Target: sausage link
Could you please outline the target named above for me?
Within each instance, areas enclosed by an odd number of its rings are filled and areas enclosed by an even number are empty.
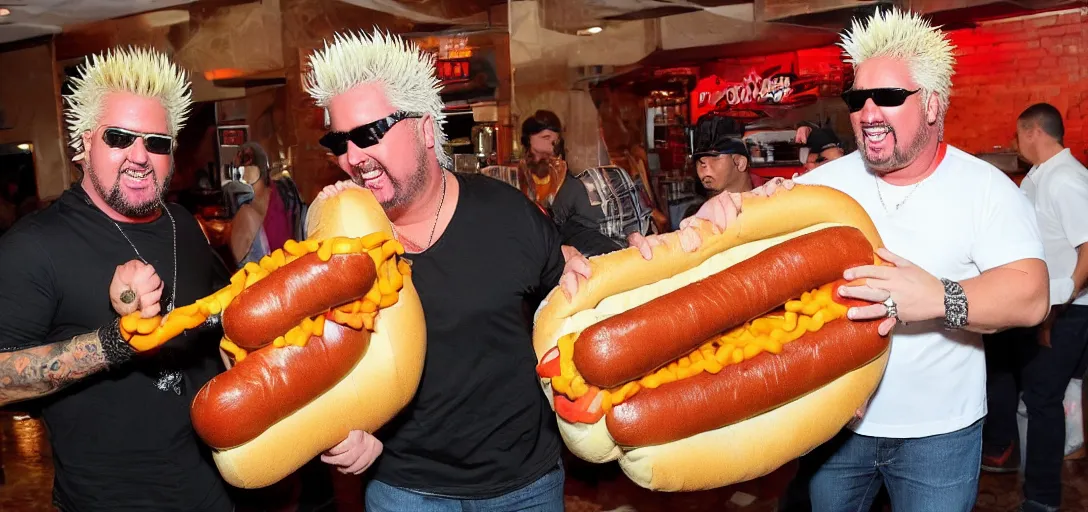
[[[370,338],[369,330],[357,330],[326,320],[322,337],[313,337],[302,347],[291,345],[280,347],[269,346],[251,353],[228,371],[217,376],[203,386],[194,399],[191,408],[191,416],[195,430],[210,447],[224,449],[240,445],[257,437],[272,425],[291,414],[334,386],[353,369],[365,352]]]
[[[693,350],[714,336],[768,312],[805,292],[841,278],[847,268],[874,263],[873,247],[857,228],[837,226],[802,235],[775,245],[718,273],[592,325],[580,334],[574,346],[573,361],[586,383],[605,389],[614,388],[644,376]]]
[[[876,359],[888,348],[888,339],[878,335],[879,321],[855,322],[844,318],[826,324],[820,331],[807,333],[795,341],[785,344],[780,354],[763,353],[747,361],[724,368],[716,374],[705,373],[666,384],[654,389],[645,389],[614,407],[606,417],[607,429],[619,446],[640,447],[667,443],[740,422],[793,401]]]
[[[304,255],[272,273],[241,292],[223,313],[223,329],[227,338],[240,347],[249,350],[261,348],[299,324],[303,319],[321,314],[333,308],[363,297],[371,288],[377,276],[373,259],[366,253],[336,254],[323,263],[316,252]]]

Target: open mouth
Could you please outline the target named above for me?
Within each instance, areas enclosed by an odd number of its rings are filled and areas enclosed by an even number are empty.
[[[128,190],[148,190],[154,187],[154,173],[153,169],[137,169],[129,168],[122,171],[119,180]]]
[[[375,167],[375,168],[363,171],[363,170],[356,169],[353,181],[359,185],[368,188],[372,188],[376,183],[385,173],[384,169],[380,167]]]
[[[126,176],[135,180],[141,180],[146,178],[152,173],[152,169],[141,170],[131,169],[127,169],[122,173]]]
[[[884,140],[892,131],[890,127],[886,125],[882,126],[863,128],[863,133],[866,140],[872,143],[878,143]]]

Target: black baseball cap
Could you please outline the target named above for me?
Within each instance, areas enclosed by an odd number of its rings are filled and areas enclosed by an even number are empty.
[[[812,152],[817,154],[825,150],[835,147],[842,148],[842,144],[838,137],[831,130],[822,128],[813,130],[806,139],[807,145]]]
[[[730,118],[718,116],[703,116],[696,124],[693,151],[691,156],[693,161],[705,156],[717,156],[727,154],[738,154],[749,158],[748,148],[739,138],[739,125],[736,120]]]

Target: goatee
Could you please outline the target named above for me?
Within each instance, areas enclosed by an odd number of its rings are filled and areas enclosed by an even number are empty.
[[[150,167],[144,169],[145,171],[150,170],[155,189],[154,199],[149,200],[142,203],[130,203],[122,192],[120,184],[122,171],[118,171],[118,175],[112,187],[107,191],[88,159],[86,163],[87,167],[86,171],[95,190],[111,209],[126,217],[135,218],[141,218],[150,216],[158,209],[163,202],[164,195],[169,186],[173,173],[172,168],[163,183],[154,180],[154,170]]]

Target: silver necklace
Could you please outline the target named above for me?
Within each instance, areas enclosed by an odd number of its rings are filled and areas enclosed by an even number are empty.
[[[177,272],[177,247],[176,224],[172,215],[164,203],[160,203],[164,211],[170,220],[172,228],[173,252],[173,277],[170,300],[165,309],[164,313],[169,313],[174,308],[176,296]],[[110,219],[117,229],[127,241],[138,257],[143,263],[151,265],[142,255],[117,222]]]
[[[425,247],[418,244],[398,233],[394,225],[391,222],[391,226],[395,237],[407,241],[412,245],[420,248],[420,253],[430,248],[431,246],[436,229],[443,206],[446,193],[446,172],[442,170],[442,190],[439,205],[435,215],[435,219],[428,240],[427,244]]]
[[[898,211],[918,188],[924,180],[916,183],[903,200],[895,205],[894,211]],[[874,175],[874,179],[876,182],[876,186],[878,194],[878,197],[886,213],[891,213],[886,205],[882,196],[880,181],[880,178]]]
[[[181,396],[183,392],[182,388],[184,378],[182,372],[169,366],[159,371],[159,375],[153,384],[157,389],[164,392],[172,392],[176,395]],[[170,300],[163,313],[168,314],[174,308],[176,296],[177,284],[177,241],[176,222],[166,205],[160,201],[163,210],[170,220],[172,229],[173,255],[173,277]],[[139,259],[146,264],[150,265],[142,255],[117,222],[111,218],[109,219],[126,240],[134,251]],[[169,359],[174,358],[170,355]]]

